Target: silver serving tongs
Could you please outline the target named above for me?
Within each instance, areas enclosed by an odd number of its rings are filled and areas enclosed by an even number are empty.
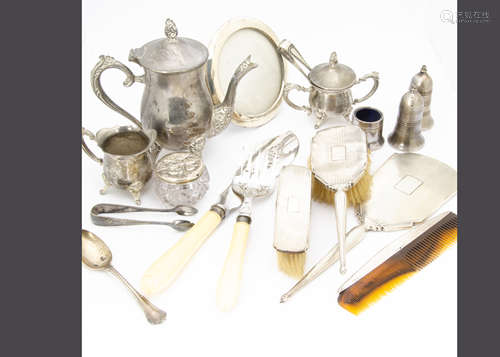
[[[196,214],[198,210],[192,206],[180,205],[167,209],[158,209],[138,207],[104,203],[102,204],[97,204],[92,208],[90,213],[92,222],[96,225],[103,226],[143,225],[149,224],[158,225],[166,225],[178,231],[188,231],[194,224],[187,220],[175,220],[171,222],[159,221],[145,221],[129,219],[124,219],[102,216],[102,214],[117,213],[144,212],[176,212],[178,215],[189,216]]]
[[[312,67],[307,63],[303,57],[294,45],[288,40],[285,39],[280,42],[279,47],[279,51],[282,56],[293,65],[308,79],[308,75],[299,64],[299,63],[303,65],[310,73]]]

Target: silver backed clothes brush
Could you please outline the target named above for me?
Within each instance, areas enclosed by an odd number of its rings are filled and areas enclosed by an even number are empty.
[[[243,198],[233,190],[233,183],[231,182],[220,194],[219,201],[212,205],[211,207],[195,225],[168,250],[162,255],[150,266],[142,277],[141,286],[141,290],[147,295],[151,295],[159,293],[169,287],[180,274],[183,269],[190,261],[203,244],[212,234],[226,216],[242,206]],[[281,154],[293,154],[293,150],[298,150],[298,139],[290,130],[284,133],[266,140],[256,147],[250,158],[256,157],[259,155],[269,155],[270,151],[276,153],[276,147],[282,147],[283,142],[295,143],[297,147],[287,146]],[[241,168],[245,166],[244,163],[235,171],[235,176],[240,174]]]
[[[274,237],[273,245],[277,253],[278,266],[279,270],[292,277],[299,278],[303,275],[306,256],[306,252],[309,246],[309,237],[311,206],[312,174],[308,168],[295,165],[290,165],[283,168],[280,174],[276,203]]]
[[[370,199],[356,208],[356,213],[361,223],[349,231],[346,237],[346,250],[348,251],[361,242],[368,231],[395,231],[409,228],[421,222],[438,210],[447,201],[457,193],[457,171],[438,160],[424,155],[412,153],[395,153],[374,173],[371,189],[371,195]],[[339,259],[339,250],[336,244],[331,250],[308,271],[290,290],[281,297],[281,302],[285,302],[294,294],[319,276]]]

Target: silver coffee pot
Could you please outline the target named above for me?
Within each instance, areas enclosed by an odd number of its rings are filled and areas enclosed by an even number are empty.
[[[338,62],[337,56],[336,52],[332,52],[328,63],[319,64],[313,68],[309,66],[302,56],[292,43],[287,40],[283,40],[280,45],[280,53],[302,73],[307,78],[311,85],[307,88],[296,84],[287,84],[284,91],[283,97],[287,104],[294,109],[304,111],[313,117],[315,121],[315,128],[319,128],[326,120],[336,118],[349,123],[353,105],[364,101],[373,95],[378,88],[379,80],[379,76],[377,72],[373,72],[363,76],[358,79],[354,71],[349,67]],[[364,97],[357,99],[352,98],[351,88],[368,79],[373,79],[373,85],[371,89]],[[289,93],[293,90],[297,90],[309,93],[309,106],[295,104],[289,98]],[[307,71],[302,70],[301,65],[305,67]]]
[[[248,57],[238,66],[228,87],[224,101],[215,107],[206,82],[208,53],[207,47],[196,40],[177,36],[177,27],[171,19],[167,19],[165,25],[165,38],[154,40],[139,48],[130,50],[129,59],[144,68],[144,75],[137,76],[125,65],[109,56],[102,56],[91,72],[92,87],[97,97],[105,104],[144,129],[155,129],[157,133],[157,142],[164,148],[172,150],[182,150],[201,151],[206,137],[214,136],[227,127],[233,116],[233,108],[237,85],[241,78],[256,66]],[[141,122],[110,99],[101,86],[100,78],[102,73],[109,68],[119,69],[127,75],[123,85],[128,87],[137,82],[145,84],[141,107]]]

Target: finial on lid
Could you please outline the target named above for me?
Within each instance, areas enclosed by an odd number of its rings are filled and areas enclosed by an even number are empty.
[[[334,67],[338,62],[337,56],[336,52],[332,52],[330,56],[329,62],[329,66],[332,67]]]
[[[165,30],[164,30],[166,37],[170,40],[175,40],[177,37],[178,33],[177,28],[174,22],[174,21],[169,18],[165,21]]]
[[[422,73],[427,73],[427,69],[426,65],[423,65],[420,71]]]

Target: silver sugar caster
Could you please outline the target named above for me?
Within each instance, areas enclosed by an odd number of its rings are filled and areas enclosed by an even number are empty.
[[[422,124],[424,109],[424,100],[415,87],[411,87],[411,89],[406,93],[402,97],[399,108],[399,112],[396,125],[393,131],[388,138],[388,141],[391,146],[397,150],[405,152],[415,152],[419,150],[424,146],[425,140],[422,134]]]

